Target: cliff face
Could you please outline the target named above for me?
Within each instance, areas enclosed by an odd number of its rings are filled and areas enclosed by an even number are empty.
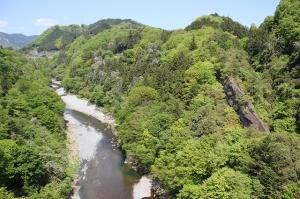
[[[251,102],[245,99],[244,96],[245,95],[242,89],[235,83],[233,78],[232,77],[228,77],[224,82],[224,90],[227,97],[227,100],[230,106],[231,106],[236,110],[239,115],[242,125],[246,127],[253,126],[259,131],[262,132],[269,132],[269,128],[259,117],[256,113],[254,107]]]

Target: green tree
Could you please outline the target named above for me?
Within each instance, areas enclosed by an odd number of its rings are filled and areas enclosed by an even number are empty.
[[[105,100],[105,94],[104,90],[102,86],[95,86],[91,94],[90,98],[91,102],[95,103],[99,106],[103,106],[104,105],[106,101]]]
[[[271,197],[277,197],[281,192],[283,187],[289,184],[289,183],[298,181],[299,179],[298,173],[300,168],[299,159],[300,155],[299,144],[299,137],[295,135],[292,135],[284,133],[274,133],[276,134],[269,135],[262,139],[261,141],[254,145],[250,153],[251,157],[255,160],[250,168],[251,174],[257,177],[264,186],[264,193]]]
[[[190,49],[192,51],[197,49],[197,45],[195,40],[195,36],[193,34],[192,40],[190,46],[189,50]]]
[[[188,185],[184,186],[180,193],[179,192],[178,198],[195,199],[201,198],[208,199],[248,199],[257,197],[262,196],[256,194],[261,194],[262,186],[257,181],[253,180],[248,176],[238,171],[233,170],[228,168],[223,168],[212,174],[212,176],[206,180],[200,185]]]
[[[134,87],[130,92],[128,98],[129,105],[130,104],[131,104],[135,106],[138,105],[147,105],[149,102],[158,98],[158,92],[154,89],[150,87],[142,86],[137,86],[139,87]]]

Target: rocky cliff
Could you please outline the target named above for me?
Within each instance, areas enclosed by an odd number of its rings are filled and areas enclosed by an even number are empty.
[[[242,89],[237,85],[232,77],[228,77],[224,82],[224,90],[227,97],[227,100],[230,106],[231,106],[236,110],[239,115],[242,125],[246,127],[253,126],[259,131],[262,132],[269,132],[269,128],[268,125],[263,122],[259,117],[255,111],[253,104],[248,100],[245,97],[245,95]]]

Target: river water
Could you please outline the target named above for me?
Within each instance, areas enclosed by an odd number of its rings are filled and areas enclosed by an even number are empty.
[[[56,91],[62,98],[66,105],[64,117],[67,122],[67,131],[69,139],[71,137],[74,143],[72,143],[73,150],[76,150],[80,159],[80,169],[78,172],[78,177],[74,183],[76,187],[72,199],[132,199],[151,198],[151,180],[144,176],[140,176],[133,170],[129,166],[124,164],[124,156],[123,154],[116,145],[115,137],[108,126],[108,124],[112,125],[114,123],[113,119],[102,112],[95,105],[89,104],[87,100],[79,99],[74,95],[65,93],[63,89],[59,87],[59,82],[55,82],[51,85],[56,89]]]

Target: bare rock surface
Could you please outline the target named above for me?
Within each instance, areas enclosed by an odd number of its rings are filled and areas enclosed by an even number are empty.
[[[241,88],[237,85],[232,77],[228,77],[224,82],[224,89],[229,105],[232,106],[239,115],[242,125],[246,127],[253,126],[259,131],[262,132],[269,132],[269,128],[259,117],[255,111],[253,104],[249,101],[250,100],[245,99],[245,94]]]

